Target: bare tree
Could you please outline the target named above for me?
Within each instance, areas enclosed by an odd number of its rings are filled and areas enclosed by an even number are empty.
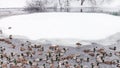
[[[62,5],[61,0],[57,0],[59,1],[59,5],[61,9],[62,7]]]
[[[57,11],[58,6],[56,2],[53,7],[54,11]]]
[[[3,32],[0,28],[0,34],[3,34]]]
[[[81,6],[84,4],[85,0],[81,0]],[[83,12],[83,9],[81,7],[80,12]]]
[[[90,1],[92,5],[96,5],[96,0],[90,0]]]
[[[106,0],[98,0],[100,1],[94,0],[90,0],[91,4],[97,6],[95,5],[99,5],[104,4],[102,3]]]
[[[61,12],[63,8],[62,5],[61,0],[57,0],[59,1],[60,10]]]
[[[67,4],[68,7],[69,5],[69,0],[66,0]]]
[[[30,12],[41,12],[45,10],[45,1],[47,0],[44,0],[44,2],[41,0],[32,0],[31,2],[27,2],[26,10]]]
[[[69,12],[69,8],[70,4],[69,6],[69,0],[66,0],[66,8],[67,12]]]
[[[81,5],[83,5],[85,1],[86,0],[81,0]]]

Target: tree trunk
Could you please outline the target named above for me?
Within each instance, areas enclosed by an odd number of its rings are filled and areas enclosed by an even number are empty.
[[[84,4],[85,0],[81,0],[81,6]]]

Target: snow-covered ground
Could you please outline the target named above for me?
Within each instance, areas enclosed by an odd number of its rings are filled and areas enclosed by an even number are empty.
[[[116,33],[110,36],[105,38],[106,39],[97,40],[92,41],[95,42],[99,44],[107,46],[110,45],[116,45],[120,44],[120,32],[119,32],[117,33]]]
[[[53,66],[55,66],[50,68],[57,68],[58,66],[58,62],[60,62],[61,67],[59,68],[65,68],[66,65],[61,64],[64,63],[69,62],[71,68],[75,68],[74,65],[86,67],[93,68],[96,66],[102,68],[119,68],[118,65],[120,65],[120,47],[118,45],[120,44],[108,46],[104,46],[99,44],[87,44],[85,47],[83,44],[79,47],[77,47],[77,45],[66,46],[63,45],[65,44],[60,44],[66,42],[67,45],[70,43],[74,41],[69,39],[67,40],[66,40],[61,39],[61,42],[61,43],[60,42],[60,40],[44,40],[43,43],[36,43],[33,41],[26,39],[21,39],[11,38],[13,39],[5,38],[3,35],[3,38],[0,38],[0,53],[1,57],[0,62],[2,63],[3,61],[3,64],[0,64],[0,68],[2,65],[2,68],[6,67],[7,68],[15,68],[10,66],[16,66],[24,68],[31,68],[32,66],[37,66],[38,68],[42,68],[43,64],[45,64],[45,68],[49,68],[51,65],[52,60],[50,60],[54,58],[54,61]],[[53,43],[51,44],[47,44],[47,42],[58,42],[58,44]],[[92,67],[92,63],[96,63],[95,64],[99,63],[99,65],[94,65],[94,67]],[[21,60],[24,59],[26,59],[25,60],[19,62],[19,57]],[[57,58],[61,60],[57,60],[57,59],[56,55],[61,56]],[[7,60],[7,57],[9,57],[9,60]],[[49,57],[47,59],[47,56],[51,56]],[[27,61],[24,63],[22,62]],[[73,43],[76,44],[76,43],[77,42]],[[105,55],[102,54],[105,53]],[[101,58],[102,56],[103,58],[103,59]],[[75,47],[70,47],[73,46]],[[40,42],[39,40],[38,42]],[[54,49],[55,47],[55,51]],[[34,68],[36,67],[32,67]],[[56,46],[57,45],[59,46]],[[70,56],[72,57],[69,57]],[[34,64],[31,64],[32,63]],[[11,65],[12,64],[14,65]]]

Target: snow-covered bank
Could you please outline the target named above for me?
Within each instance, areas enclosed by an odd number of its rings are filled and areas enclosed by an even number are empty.
[[[92,41],[98,43],[99,44],[107,46],[110,45],[116,45],[120,44],[120,32],[114,34],[110,36],[109,36],[104,39]]]
[[[64,68],[81,68],[79,67],[88,68],[92,68],[96,67],[101,68],[118,68],[120,64],[120,48],[118,43],[118,45],[104,46],[97,44],[93,44],[85,46],[81,45],[76,45],[66,46],[59,44],[58,45],[54,44],[43,44],[41,43],[37,44],[32,41],[28,40],[19,39],[11,38],[13,39],[7,38],[0,39],[0,59],[1,57],[0,62],[1,62],[0,67],[3,68],[21,68],[19,67],[26,68],[59,68],[57,67]],[[68,40],[69,42],[65,42],[69,44],[70,41],[72,42],[74,41],[69,40]],[[66,40],[60,40],[64,42]],[[71,47],[71,46],[75,46],[76,47]],[[49,42],[53,42],[52,40]],[[67,65],[65,64],[69,64],[69,66]],[[46,43],[48,42],[43,42]],[[59,43],[59,41],[57,42]],[[93,65],[94,64],[96,65]],[[67,66],[69,67],[66,67]]]
[[[73,38],[86,40],[90,40],[101,39],[113,34],[117,32],[120,32],[120,21],[119,17],[103,14],[96,14],[90,13],[92,14],[84,13],[38,13],[34,14],[26,15],[17,16],[14,16],[6,18],[0,20],[0,28],[1,26],[5,34],[20,35],[29,37],[30,39],[34,39],[49,38],[47,39],[52,38]],[[8,27],[12,27],[12,29],[7,29]]]

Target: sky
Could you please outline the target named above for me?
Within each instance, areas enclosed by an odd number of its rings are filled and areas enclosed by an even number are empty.
[[[0,26],[3,30],[4,34],[10,35],[10,34],[14,35],[18,35],[25,36],[33,40],[40,39],[57,39],[55,38],[62,39],[60,38],[65,39],[73,39],[90,40],[94,40],[103,39],[118,32],[120,32],[120,18],[119,16],[115,16],[106,14],[102,14],[84,13],[37,13],[33,14],[25,15],[13,16],[1,19],[0,22]],[[9,30],[8,27],[12,27],[13,28]]]
[[[8,7],[6,8],[13,7],[21,7],[25,6],[25,4],[26,0],[0,0],[0,8]]]

